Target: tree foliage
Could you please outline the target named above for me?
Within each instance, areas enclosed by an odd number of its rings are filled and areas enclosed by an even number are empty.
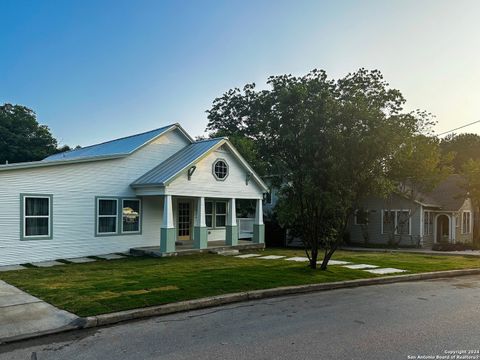
[[[214,101],[212,109],[208,111],[209,122],[207,130],[248,138],[255,144],[257,154],[267,173],[276,176],[277,186],[281,187],[278,209],[279,219],[303,240],[311,268],[315,268],[319,251],[323,252],[322,269],[326,269],[328,261],[344,238],[348,220],[363,197],[372,194],[388,194],[398,186],[403,168],[414,169],[415,180],[424,181],[426,176],[415,166],[421,164],[426,165],[428,170],[435,167],[437,157],[433,147],[425,153],[416,150],[431,145],[423,135],[432,123],[430,115],[419,112],[408,113],[403,111],[405,100],[399,91],[390,88],[379,71],[361,69],[338,80],[329,79],[325,71],[315,70],[302,77],[287,75],[270,77],[267,82],[269,90],[256,91],[254,84],[246,85],[243,90],[233,89]],[[423,155],[436,158],[420,159]]]
[[[0,164],[11,163],[40,160],[56,152],[69,150],[69,146],[64,146],[60,149],[57,149],[57,142],[50,132],[48,127],[37,122],[36,115],[31,109],[20,105],[5,104],[0,106]]]
[[[480,137],[478,134],[466,133],[464,134],[452,134],[445,137],[440,143],[442,154],[446,157],[451,157],[453,168],[456,173],[461,173],[465,164],[470,160],[480,160]]]

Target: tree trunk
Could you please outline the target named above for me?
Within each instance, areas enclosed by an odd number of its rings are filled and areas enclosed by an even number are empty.
[[[336,250],[336,245],[329,250],[325,250],[325,254],[321,265],[320,268],[320,270],[327,270],[327,266],[330,259]]]
[[[309,260],[310,262],[310,267],[311,269],[315,269],[317,268],[318,250],[316,247],[313,247],[311,251],[311,256]]]

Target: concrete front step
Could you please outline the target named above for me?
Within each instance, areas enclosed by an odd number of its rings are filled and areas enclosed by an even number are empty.
[[[160,247],[148,247],[130,248],[130,254],[136,256],[166,257],[171,256],[175,256],[192,255],[202,253],[210,253],[214,250],[216,252],[238,250],[236,251],[247,250],[256,250],[265,248],[265,244],[258,244],[250,242],[245,241],[245,243],[233,246],[218,246],[212,245],[207,248],[203,249],[194,249],[192,248],[177,250],[174,252],[169,253],[165,253],[160,251]]]

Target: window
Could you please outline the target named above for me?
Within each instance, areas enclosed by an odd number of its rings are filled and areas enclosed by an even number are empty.
[[[117,234],[118,212],[118,199],[105,199],[99,198],[97,205],[97,234]]]
[[[205,218],[206,224],[206,226],[209,228],[213,228],[213,202],[209,201],[207,202],[205,202],[205,212],[206,220]]]
[[[469,211],[463,211],[462,214],[462,234],[467,234],[471,233],[471,212]]]
[[[216,228],[221,227],[225,227],[226,225],[227,207],[227,203],[225,202],[216,202],[215,205],[215,226]]]
[[[354,224],[357,225],[367,225],[368,223],[368,210],[358,209],[356,209],[354,215]]]
[[[411,234],[410,233],[410,211],[406,211],[402,210],[404,211],[396,211],[396,234],[407,235]]]
[[[205,201],[205,216],[206,216],[205,220],[207,228],[218,228],[225,227],[226,223],[227,207],[227,202],[223,201]]]
[[[123,199],[122,202],[122,233],[136,233],[140,232],[140,218],[141,204],[140,200],[136,199]]]
[[[22,195],[22,213],[23,217],[22,222],[22,237],[26,239],[42,239],[51,238],[52,234],[52,195]]]
[[[388,233],[392,233],[404,235],[411,235],[410,210],[382,210],[382,234]]]
[[[225,160],[221,159],[218,159],[214,162],[213,167],[213,173],[216,179],[221,181],[225,180],[228,175],[228,166]]]
[[[433,213],[430,211],[425,211],[424,214],[424,220],[423,218],[424,223],[423,234],[426,235],[431,235],[433,232]]]

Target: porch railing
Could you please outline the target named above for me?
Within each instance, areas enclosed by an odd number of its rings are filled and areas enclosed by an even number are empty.
[[[237,218],[238,236],[239,239],[242,239],[253,238],[253,229],[254,219],[252,218]]]

